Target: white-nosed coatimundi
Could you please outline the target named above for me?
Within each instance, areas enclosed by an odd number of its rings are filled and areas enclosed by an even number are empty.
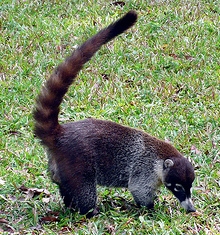
[[[192,204],[190,191],[194,177],[194,170],[190,162],[185,158],[170,144],[151,136],[143,131],[124,126],[110,121],[99,120],[91,118],[60,125],[58,121],[59,107],[65,94],[84,64],[89,60],[100,47],[132,26],[137,21],[137,15],[135,11],[130,11],[117,21],[104,29],[88,40],[75,50],[64,62],[59,65],[43,87],[41,92],[36,102],[36,107],[34,111],[35,127],[35,134],[42,142],[47,147],[49,160],[49,167],[51,174],[52,180],[59,185],[61,195],[66,206],[71,208],[78,209],[81,214],[85,214],[91,216],[97,213],[96,207],[97,195],[96,184],[112,187],[125,187],[130,190],[136,203],[149,208],[153,208],[154,204],[155,190],[163,183],[179,200],[182,206],[189,212],[196,211]]]

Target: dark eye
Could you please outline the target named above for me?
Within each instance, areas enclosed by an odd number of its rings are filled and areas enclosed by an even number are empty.
[[[174,191],[179,191],[184,190],[182,185],[178,184],[175,184]]]

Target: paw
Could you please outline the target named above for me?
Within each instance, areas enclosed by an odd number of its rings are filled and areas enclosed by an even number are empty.
[[[95,208],[95,209],[91,211],[86,214],[86,218],[90,219],[91,218],[99,214],[100,211],[98,207]]]
[[[154,209],[154,203],[152,203],[154,202],[150,203],[146,206],[148,210],[149,210],[153,211]]]

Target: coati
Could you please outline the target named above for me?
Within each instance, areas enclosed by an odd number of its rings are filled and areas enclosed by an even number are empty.
[[[194,212],[195,209],[191,201],[191,187],[195,177],[193,167],[189,161],[185,158],[170,144],[151,136],[143,131],[124,126],[110,121],[99,120],[91,118],[64,124],[58,122],[59,107],[66,92],[85,63],[99,50],[101,46],[133,26],[137,19],[137,13],[134,11],[130,11],[114,23],[103,29],[80,46],[65,61],[59,65],[43,87],[41,92],[36,101],[36,107],[34,111],[35,127],[34,133],[46,147],[48,151],[49,165],[52,180],[59,185],[61,195],[66,206],[78,210],[82,214],[87,214],[89,218],[98,212],[96,208],[97,193],[96,188],[96,184],[112,187],[125,187],[129,189],[136,203],[141,206],[145,206],[150,209],[154,207],[154,202],[155,192],[162,183],[178,198],[183,208],[190,212]]]

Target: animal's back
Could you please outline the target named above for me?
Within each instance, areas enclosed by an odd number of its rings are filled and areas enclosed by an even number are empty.
[[[63,151],[71,163],[71,166],[77,167],[81,164],[87,165],[89,168],[93,168],[97,176],[97,183],[101,185],[120,187],[127,187],[128,183],[129,175],[134,159],[143,155],[145,150],[143,142],[143,137],[144,133],[135,129],[129,128],[119,124],[109,121],[99,120],[91,118],[61,125],[64,131],[62,136],[61,134],[58,141],[59,151]],[[56,161],[62,161],[61,159]],[[59,159],[60,154],[58,156]]]

